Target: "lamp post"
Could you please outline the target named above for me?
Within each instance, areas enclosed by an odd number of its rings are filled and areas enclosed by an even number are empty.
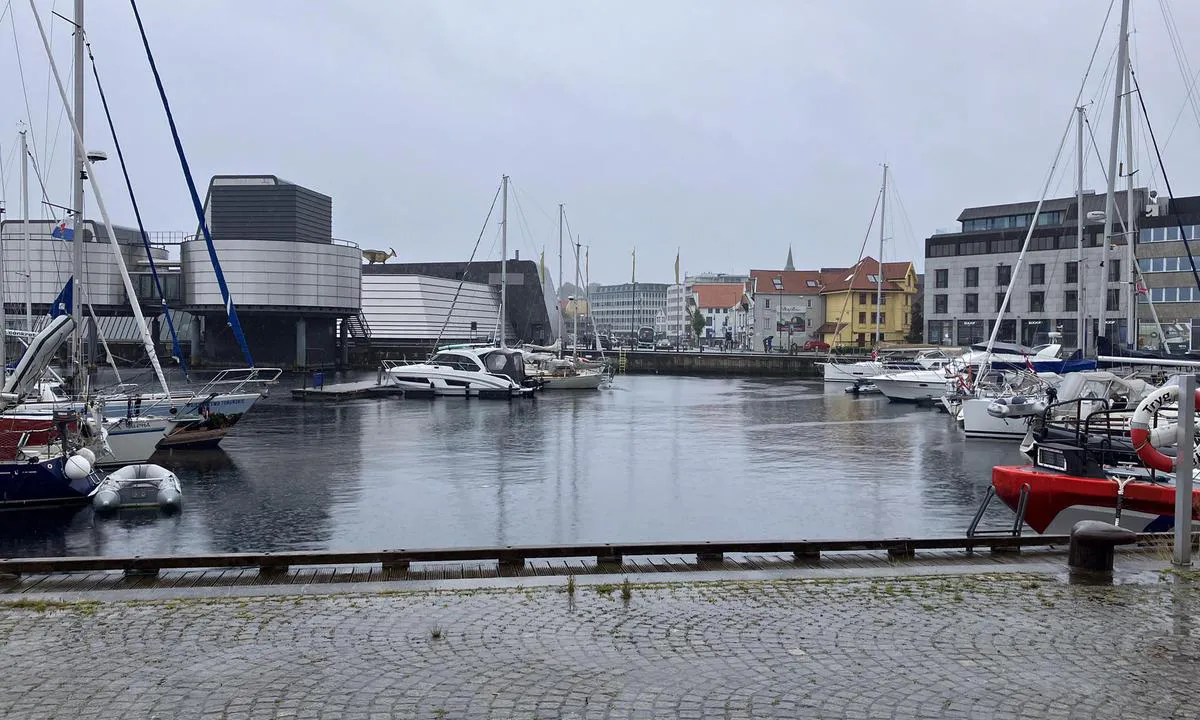
[[[773,278],[772,283],[777,292],[777,334],[781,332],[782,322],[782,306],[783,284],[782,275]],[[790,347],[784,349],[790,351]]]

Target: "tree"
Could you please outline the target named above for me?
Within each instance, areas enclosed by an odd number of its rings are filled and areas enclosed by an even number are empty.
[[[704,330],[707,326],[707,322],[703,314],[697,306],[693,311],[691,318],[691,326],[698,345],[701,337],[703,337]]]

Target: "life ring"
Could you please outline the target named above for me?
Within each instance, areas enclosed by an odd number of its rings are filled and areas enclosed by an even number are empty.
[[[1179,396],[1179,386],[1168,386],[1160,388],[1142,400],[1133,414],[1130,422],[1132,443],[1139,460],[1149,468],[1163,472],[1172,473],[1176,468],[1176,459],[1166,455],[1157,448],[1174,444],[1176,437],[1176,423],[1150,429],[1154,414],[1165,405],[1177,401]],[[1193,467],[1200,467],[1200,445],[1193,451]],[[1200,388],[1196,392],[1196,407],[1200,409]]]

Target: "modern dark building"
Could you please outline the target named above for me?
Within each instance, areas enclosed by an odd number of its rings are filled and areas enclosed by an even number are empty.
[[[356,244],[332,238],[332,198],[271,175],[213,177],[203,207],[230,293],[256,364],[302,368],[336,363],[360,312],[361,252]],[[226,311],[205,241],[199,230],[180,245],[183,296],[180,308],[197,317],[191,335],[192,362],[230,366],[245,362],[226,319]]]

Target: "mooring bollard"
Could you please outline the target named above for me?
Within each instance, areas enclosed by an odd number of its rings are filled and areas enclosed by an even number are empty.
[[[1115,546],[1131,544],[1137,540],[1137,534],[1131,530],[1099,521],[1085,520],[1076,523],[1071,530],[1068,562],[1070,569],[1102,573],[1111,573],[1113,569],[1114,551]]]

